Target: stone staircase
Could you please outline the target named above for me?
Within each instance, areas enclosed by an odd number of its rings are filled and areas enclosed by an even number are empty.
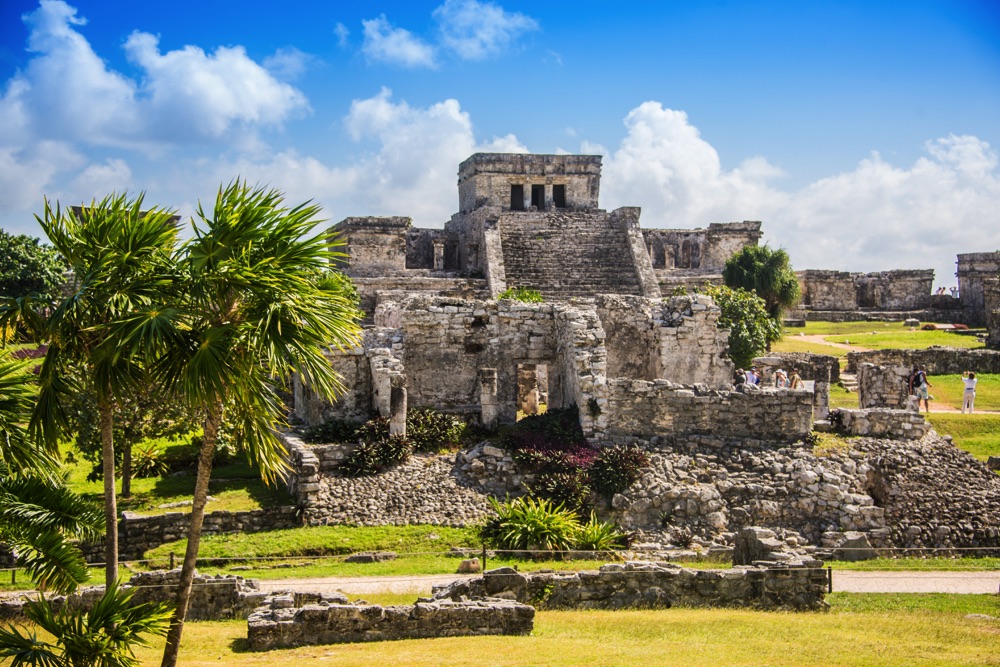
[[[625,232],[619,228],[605,211],[588,213],[508,213],[501,217],[499,223],[507,287],[529,287],[539,290],[546,298],[557,299],[606,293],[642,295]]]

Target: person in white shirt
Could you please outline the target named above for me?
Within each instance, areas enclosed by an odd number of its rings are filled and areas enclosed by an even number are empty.
[[[973,410],[976,393],[975,389],[978,381],[974,372],[963,373],[963,381],[964,387],[962,413],[966,413],[966,409],[971,414]]]

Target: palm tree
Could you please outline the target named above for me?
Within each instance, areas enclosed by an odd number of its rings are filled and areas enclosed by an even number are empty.
[[[172,275],[177,236],[171,212],[158,209],[142,211],[143,195],[132,198],[124,194],[115,194],[69,213],[45,200],[44,215],[36,219],[58,252],[64,257],[76,277],[72,292],[46,314],[29,298],[6,301],[0,308],[0,325],[20,321],[36,339],[49,345],[39,376],[40,391],[30,424],[33,432],[51,448],[68,429],[66,403],[79,387],[73,387],[74,368],[78,371],[96,397],[101,432],[105,506],[106,584],[109,588],[118,578],[117,506],[115,492],[115,466],[112,411],[116,397],[134,385],[140,373],[134,353],[141,344],[150,349],[156,344],[156,325],[164,315],[159,305],[176,281]]]
[[[0,658],[10,658],[12,667],[27,665],[44,667],[130,667],[139,665],[132,647],[149,645],[144,635],[162,636],[166,631],[170,610],[164,603],[133,603],[134,589],[121,590],[116,581],[87,613],[81,613],[64,604],[58,612],[54,611],[50,601],[44,598],[26,603],[24,613],[28,620],[54,637],[54,642],[41,641],[34,631],[23,633],[13,625],[0,630]]]
[[[799,301],[800,289],[787,252],[783,249],[774,250],[767,246],[744,246],[727,261],[722,273],[725,286],[753,291],[766,302],[769,315],[773,320],[780,322],[782,312],[793,307]]]
[[[213,211],[206,213],[199,204],[193,239],[185,247],[186,297],[183,329],[189,332],[187,347],[171,347],[162,361],[162,371],[203,415],[204,438],[200,453],[188,539],[174,612],[162,662],[163,666],[175,666],[193,579],[213,458],[220,427],[225,419],[242,449],[259,464],[265,480],[273,480],[284,467],[284,451],[272,429],[284,420],[284,407],[275,389],[296,373],[322,395],[331,397],[342,388],[324,352],[332,345],[344,347],[357,343],[359,313],[348,295],[331,281],[320,279],[338,254],[331,251],[323,234],[308,237],[318,223],[319,207],[308,203],[286,209],[281,191],[246,184],[238,179],[219,190]]]
[[[99,512],[83,499],[64,488],[55,474],[55,461],[52,454],[35,446],[25,428],[34,402],[34,377],[27,367],[34,362],[12,360],[8,350],[0,350],[0,439],[0,541],[13,549],[17,557],[17,565],[27,570],[40,588],[70,591],[88,578],[86,564],[79,550],[71,540],[91,538],[99,533],[101,518]]]

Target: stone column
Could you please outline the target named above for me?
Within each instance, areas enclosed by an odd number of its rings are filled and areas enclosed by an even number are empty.
[[[535,415],[538,413],[539,393],[536,366],[532,364],[523,364],[518,368],[517,379],[520,403],[517,407],[526,415]]]
[[[479,373],[480,391],[481,423],[484,427],[490,429],[494,428],[498,423],[500,412],[497,396],[498,389],[497,372],[496,368],[482,368]]]
[[[825,382],[816,381],[814,385],[813,414],[814,420],[826,420],[829,415],[829,394],[830,382]]]
[[[444,254],[444,240],[436,239],[432,241],[433,247],[433,268],[437,271],[441,271],[445,269]]]
[[[396,435],[402,437],[406,437],[407,395],[405,384],[405,376],[398,374],[392,376],[391,381],[389,428],[390,437]]]

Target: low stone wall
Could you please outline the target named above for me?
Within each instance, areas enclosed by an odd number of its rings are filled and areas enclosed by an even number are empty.
[[[874,322],[902,322],[908,319],[916,319],[922,322],[965,324],[969,326],[981,326],[983,317],[982,311],[965,308],[943,308],[939,309],[908,310],[904,311],[872,310],[851,310],[847,311],[798,309],[789,313],[788,317],[804,319],[808,321],[841,322],[869,321]]]
[[[144,516],[124,511],[118,527],[120,561],[141,560],[146,552],[163,544],[185,538],[190,524],[190,512],[170,512],[160,515]],[[203,535],[217,534],[250,533],[298,527],[302,524],[295,506],[278,507],[243,511],[218,511],[205,514],[202,530]],[[105,557],[103,539],[80,545],[85,557],[89,563],[103,562]]]
[[[863,409],[870,408],[911,409],[911,401],[909,391],[909,382],[910,368],[901,365],[891,366],[879,366],[868,363],[860,363],[857,370],[859,407]]]
[[[847,372],[856,372],[861,363],[869,363],[879,366],[903,366],[909,369],[916,365],[925,365],[930,375],[957,374],[967,371],[979,373],[1000,373],[1000,351],[981,349],[968,349],[944,347],[933,347],[921,350],[901,349],[890,349],[859,352],[848,352],[847,357]]]
[[[876,409],[838,409],[831,412],[831,418],[837,432],[852,436],[864,436],[902,440],[920,440],[931,430],[931,426],[920,413],[908,410]]]
[[[294,606],[293,595],[272,597],[269,604],[256,610],[248,619],[248,637],[251,649],[255,651],[310,645],[466,636],[501,635],[528,635],[533,629],[535,610],[526,604],[505,599],[419,601],[412,606],[387,606],[339,603],[322,600],[300,606]]]
[[[210,576],[195,574],[186,620],[224,620],[245,618],[271,594],[260,590],[256,581],[232,575]],[[136,574],[124,585],[124,589],[135,589],[133,603],[158,602],[173,604],[180,579],[180,569],[166,571],[154,571]],[[69,596],[50,597],[57,609],[65,605],[74,610],[88,610],[104,595],[104,586],[84,588]],[[0,621],[16,622],[25,620],[22,613],[25,598],[9,598],[0,601]]]
[[[681,607],[731,607],[773,610],[818,610],[826,607],[823,597],[827,589],[827,576],[820,561],[806,561],[802,566],[742,566],[727,570],[690,570],[671,563],[632,562],[602,565],[599,570],[567,573],[553,572],[522,574],[511,568],[501,568],[487,572],[480,578],[455,582],[447,586],[435,589],[434,598],[456,600],[468,597],[496,596],[532,604],[539,610],[596,609],[608,610],[641,608],[650,609]]]
[[[793,370],[797,371],[804,381],[835,383],[840,380],[840,370],[838,358],[831,355],[825,355],[806,353],[770,353],[765,356],[754,358],[753,363],[762,374],[762,384],[773,384],[773,372],[780,368],[790,375]]]
[[[690,387],[675,384],[665,380],[644,381],[609,379],[608,436],[613,441],[648,438],[672,433],[677,435],[698,434],[712,434],[723,438],[746,437],[786,441],[802,438],[811,431],[813,422],[813,391],[765,388],[760,390],[747,388],[742,391],[716,391],[697,385]]]

